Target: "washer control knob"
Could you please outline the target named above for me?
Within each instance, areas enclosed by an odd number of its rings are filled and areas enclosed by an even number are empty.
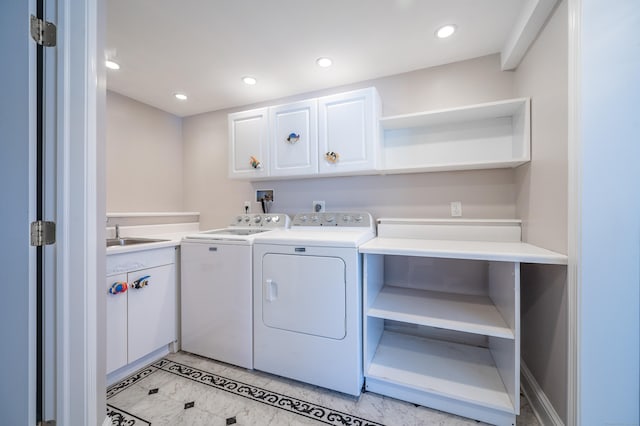
[[[247,216],[243,216],[245,217],[243,218],[246,223],[249,223],[250,221],[250,216],[246,215]]]
[[[243,218],[243,217],[239,215],[239,216],[236,217],[236,222],[241,223]]]
[[[362,222],[363,220],[363,216],[361,215],[359,215],[355,217],[355,221],[358,222]]]
[[[352,219],[353,218],[349,215],[344,215],[342,218],[343,222],[346,222],[347,223],[351,221]]]
[[[325,218],[325,220],[330,223],[331,223],[335,221],[335,217],[334,215],[330,215]]]
[[[305,222],[309,219],[308,218],[306,215],[300,216],[300,221],[304,223]]]
[[[272,219],[274,223],[278,223],[280,221],[280,217],[276,215],[275,217],[274,215]]]
[[[312,217],[311,215],[311,221],[313,222],[317,222],[319,221],[319,217],[317,215],[313,215]]]
[[[261,222],[262,218],[263,217],[259,216],[260,215],[254,217],[254,223],[259,224]]]
[[[272,217],[270,216],[266,216],[265,219],[266,222],[270,222],[272,221]]]

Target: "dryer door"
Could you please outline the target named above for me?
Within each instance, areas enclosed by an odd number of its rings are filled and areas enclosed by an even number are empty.
[[[269,253],[263,257],[262,292],[262,320],[265,326],[294,332],[335,339],[343,339],[346,334],[346,287],[345,262],[339,257],[280,254]]]

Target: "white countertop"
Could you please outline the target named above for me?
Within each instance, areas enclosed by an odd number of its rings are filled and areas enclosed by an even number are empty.
[[[109,255],[134,252],[169,247],[179,246],[184,236],[199,232],[199,223],[193,223],[162,225],[134,226],[121,228],[120,232],[120,236],[126,238],[144,238],[161,239],[166,241],[138,244],[127,246],[117,246],[107,247],[106,254]],[[112,232],[109,236],[113,237]]]
[[[398,238],[377,237],[360,246],[359,251],[365,254],[374,254],[397,255],[478,260],[501,261],[529,263],[558,264],[566,265],[568,261],[567,256],[526,243],[518,242],[468,241]]]

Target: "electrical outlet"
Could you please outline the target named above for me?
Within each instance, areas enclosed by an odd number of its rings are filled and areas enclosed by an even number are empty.
[[[312,206],[312,211],[315,212],[325,212],[325,201],[313,201]]]
[[[451,216],[454,217],[461,217],[462,215],[462,204],[460,201],[450,202]]]
[[[249,201],[245,201],[244,204],[244,213],[250,213],[251,211],[251,202]]]
[[[257,190],[256,193],[256,202],[260,202],[264,200],[265,201],[274,201],[274,191],[272,190]]]

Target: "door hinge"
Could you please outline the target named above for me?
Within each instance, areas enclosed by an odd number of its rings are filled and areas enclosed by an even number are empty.
[[[40,45],[47,47],[55,46],[57,37],[56,33],[57,31],[55,24],[36,17],[37,16],[31,15],[30,24],[30,30],[32,38]]]
[[[31,223],[31,246],[41,246],[53,244],[55,243],[55,222],[52,222],[39,220]]]

